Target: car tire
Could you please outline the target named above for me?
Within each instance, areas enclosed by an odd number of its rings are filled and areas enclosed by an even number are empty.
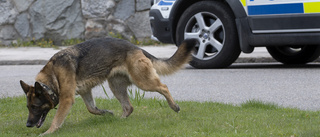
[[[283,63],[284,64],[305,64],[309,62],[311,62],[317,59],[320,55],[320,46],[313,45],[310,45],[306,46],[297,46],[293,47],[289,46],[268,47],[267,46],[267,50],[272,57],[276,60]]]
[[[198,39],[200,44],[196,47],[195,52],[192,54],[193,58],[190,65],[196,68],[202,69],[215,68],[222,68],[230,66],[238,57],[241,52],[239,42],[234,15],[230,8],[225,4],[221,2],[217,1],[202,1],[194,4],[187,8],[181,16],[178,22],[176,32],[176,44],[179,45],[184,39],[193,38]]]

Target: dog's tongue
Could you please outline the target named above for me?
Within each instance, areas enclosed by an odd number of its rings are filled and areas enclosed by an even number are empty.
[[[42,114],[42,115],[37,125],[35,126],[38,128],[40,128],[43,124],[45,120],[46,116],[46,114]]]
[[[36,126],[38,128],[40,128],[42,126],[43,122],[43,120],[41,118]]]

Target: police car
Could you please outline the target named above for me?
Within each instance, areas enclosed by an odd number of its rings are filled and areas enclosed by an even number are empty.
[[[160,41],[166,43],[172,43],[179,45],[184,39],[191,38],[196,38],[200,43],[193,54],[193,60],[189,63],[196,68],[220,68],[227,67],[233,63],[238,57],[240,52],[249,53],[253,52],[255,47],[266,47],[268,51],[274,59],[285,64],[304,64],[313,61],[319,57],[320,53],[320,23],[320,0],[154,0],[150,12],[150,22],[154,37]]]

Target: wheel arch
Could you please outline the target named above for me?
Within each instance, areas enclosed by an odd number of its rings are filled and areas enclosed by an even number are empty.
[[[241,2],[238,0],[225,0],[228,5],[232,10],[236,18],[240,18],[247,17],[247,15],[243,7]]]

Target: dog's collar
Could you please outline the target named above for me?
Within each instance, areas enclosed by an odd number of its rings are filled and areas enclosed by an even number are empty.
[[[38,82],[45,90],[46,91],[47,91],[44,95],[48,98],[51,104],[51,108],[55,108],[58,104],[59,102],[59,98],[57,94],[50,88],[46,85],[40,82]]]

